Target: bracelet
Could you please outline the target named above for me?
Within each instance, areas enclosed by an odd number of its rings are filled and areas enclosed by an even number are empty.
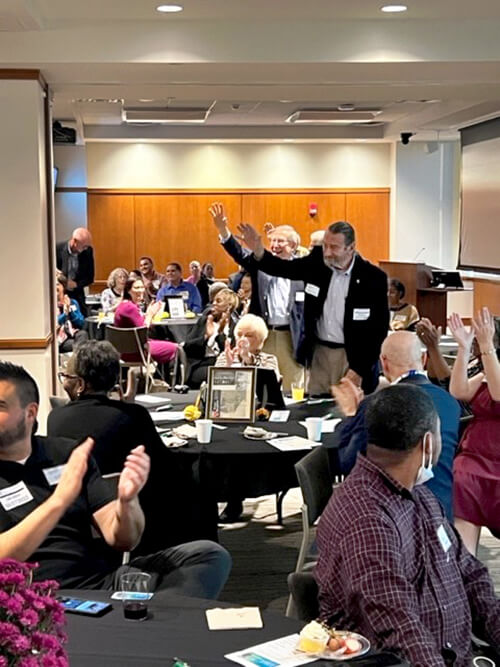
[[[486,356],[492,354],[496,354],[496,349],[494,348],[490,348],[490,349],[484,352],[480,352],[480,356]]]

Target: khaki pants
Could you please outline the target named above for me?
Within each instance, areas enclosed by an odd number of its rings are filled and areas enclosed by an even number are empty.
[[[304,368],[297,363],[293,356],[293,349],[291,335],[290,331],[286,331],[270,330],[266,341],[263,348],[264,352],[275,355],[278,360],[279,370],[283,378],[282,387],[283,391],[290,392],[292,382],[299,382],[304,380]]]
[[[337,383],[346,373],[348,369],[348,364],[346,354],[344,348],[332,348],[316,343],[314,349],[310,372],[309,393],[316,394],[331,393],[331,386]]]

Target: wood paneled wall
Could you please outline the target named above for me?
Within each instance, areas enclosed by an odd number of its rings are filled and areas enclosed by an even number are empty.
[[[474,288],[474,315],[481,308],[485,306],[489,308],[493,315],[500,316],[500,281],[497,281],[480,278],[473,278]]]
[[[303,245],[308,245],[310,233],[315,230],[324,229],[335,220],[346,220],[352,223],[357,233],[359,251],[373,262],[389,257],[389,188],[364,190],[315,190],[181,191],[128,191],[88,190],[88,214],[89,228],[93,236],[96,262],[96,281],[105,280],[112,269],[120,265],[130,269],[137,266],[140,255],[151,255],[157,269],[162,272],[169,261],[178,261],[182,266],[187,277],[189,261],[195,259],[214,262],[216,276],[225,277],[237,267],[220,246],[208,209],[212,202],[221,201],[225,206],[232,231],[240,221],[251,222],[261,231],[265,222],[293,225],[301,236]],[[310,202],[318,205],[318,214],[313,219],[308,214]]]

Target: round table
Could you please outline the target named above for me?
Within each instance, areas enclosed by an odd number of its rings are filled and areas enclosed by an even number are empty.
[[[192,326],[197,322],[198,316],[191,318],[171,318],[163,320],[160,322],[153,322],[150,328],[150,339],[168,340],[179,343],[185,341],[188,333]],[[99,319],[97,315],[93,315],[85,318],[85,328],[87,331],[90,339],[105,340],[105,327],[111,322],[103,322],[99,325]]]

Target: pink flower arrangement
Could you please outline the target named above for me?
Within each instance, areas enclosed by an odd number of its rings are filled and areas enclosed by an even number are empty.
[[[63,606],[52,596],[59,586],[56,581],[32,582],[32,571],[37,564],[21,563],[12,559],[0,559],[0,667],[68,667],[69,662],[63,646],[67,639],[63,629],[65,621]]]

